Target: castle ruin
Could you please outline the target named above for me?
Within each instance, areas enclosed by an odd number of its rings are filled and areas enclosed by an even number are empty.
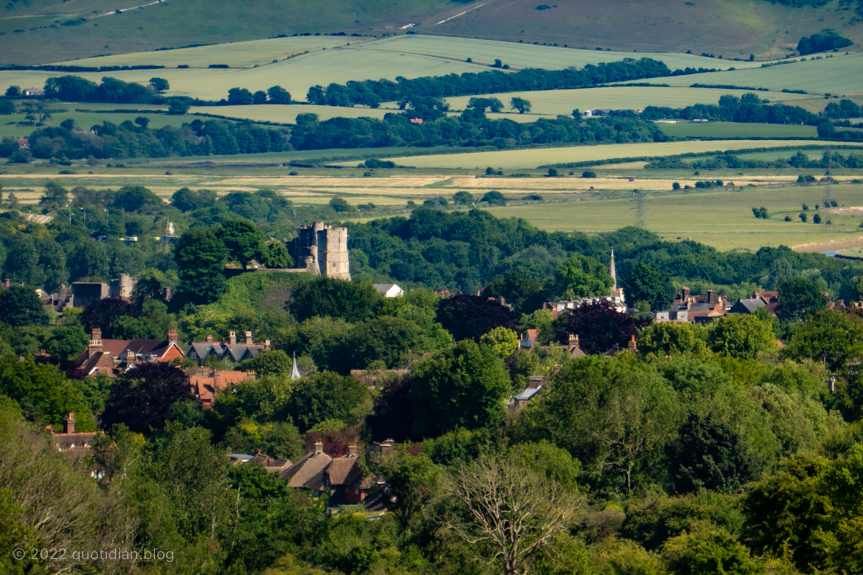
[[[350,281],[347,232],[347,228],[335,228],[322,222],[315,222],[314,224],[300,227],[298,231],[298,236],[289,244],[289,251],[297,266],[305,265],[305,271],[318,275]]]

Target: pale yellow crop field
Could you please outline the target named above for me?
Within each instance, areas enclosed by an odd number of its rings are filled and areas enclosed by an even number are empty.
[[[594,161],[599,162],[615,158],[630,158],[650,156],[668,156],[686,153],[705,152],[771,147],[797,146],[816,143],[816,140],[722,140],[718,141],[692,141],[620,144],[593,146],[581,146],[519,150],[512,150],[390,158],[395,164],[427,168],[459,168],[472,169],[486,167],[492,167],[496,169],[520,169],[535,168],[542,165],[575,162]],[[338,165],[351,165],[348,161]]]
[[[532,105],[531,113],[526,115],[538,114],[545,115],[570,115],[574,109],[579,109],[582,113],[586,110],[600,108],[641,110],[648,106],[680,108],[695,104],[717,104],[721,96],[731,93],[740,94],[732,90],[679,87],[674,88],[631,86],[627,87],[612,87],[489,94],[480,96],[486,98],[497,97],[508,110],[511,98],[518,97],[530,101]],[[759,92],[758,97],[775,102],[812,98],[806,95],[777,92]],[[446,98],[452,110],[465,110],[471,96]]]

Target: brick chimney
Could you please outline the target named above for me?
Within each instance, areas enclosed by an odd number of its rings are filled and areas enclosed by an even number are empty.
[[[759,293],[756,289],[756,291],[753,291],[753,299],[757,299],[759,297]]]
[[[75,422],[74,413],[70,412],[68,417],[64,421],[64,433],[71,434],[75,433]]]
[[[265,350],[267,350],[267,351],[271,349],[271,341],[269,340],[265,340],[264,345]]]
[[[229,344],[231,345],[235,345],[236,343],[236,332],[230,330],[229,335]]]
[[[682,298],[684,301],[688,299],[690,294],[690,289],[687,287],[683,287],[682,290]]]
[[[212,344],[213,342],[213,336],[210,334],[209,333],[206,337],[206,342]]]
[[[713,300],[713,290],[708,290],[707,304],[708,303],[714,303]]]
[[[628,349],[629,351],[634,353],[637,351],[637,347],[635,335],[632,335],[631,338],[630,342],[628,342]]]
[[[352,458],[356,458],[358,454],[358,450],[356,445],[349,445],[348,448],[348,456]]]
[[[94,354],[103,352],[101,334],[101,330],[98,328],[93,328],[91,336],[91,340],[88,347],[88,357],[93,357]]]
[[[7,278],[3,280],[3,286],[6,290],[7,289],[10,287],[10,280]]]
[[[323,453],[323,444],[321,441],[317,441],[314,445],[314,454],[318,454]]]
[[[248,345],[252,345],[253,343],[252,331],[245,331],[245,344]]]
[[[134,351],[130,349],[127,349],[126,354],[126,361],[131,363],[135,361],[136,359],[136,355]]]
[[[169,330],[168,333],[168,340],[169,344],[173,343],[176,344],[178,340],[177,330]]]

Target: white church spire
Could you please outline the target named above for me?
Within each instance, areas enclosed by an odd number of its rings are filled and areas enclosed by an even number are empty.
[[[615,281],[611,289],[611,295],[614,297],[618,296],[618,289],[615,264],[614,253],[613,249],[611,250],[610,269],[610,276]]]
[[[290,380],[297,380],[301,378],[301,375],[298,368],[296,357],[296,353],[294,351],[293,358],[293,364],[292,369],[290,375]]]

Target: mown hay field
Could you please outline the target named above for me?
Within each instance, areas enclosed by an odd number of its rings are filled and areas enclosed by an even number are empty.
[[[770,90],[792,89],[806,91],[810,94],[819,94],[848,95],[863,92],[863,53],[854,53],[847,55],[841,53],[822,55],[820,61],[808,56],[805,62],[800,61],[763,68],[753,68],[659,79],[649,79],[644,82],[655,84],[669,84],[673,86],[690,86],[696,83],[708,85],[732,85],[745,87],[766,88]]]
[[[532,106],[531,114],[556,115],[571,115],[574,109],[579,109],[582,113],[586,110],[600,108],[641,110],[647,106],[655,106],[680,108],[695,104],[717,104],[721,96],[735,92],[731,90],[678,87],[671,88],[657,87],[627,86],[629,87],[612,87],[489,94],[481,97],[498,97],[508,110],[512,98],[517,97],[529,100]],[[808,98],[810,96],[775,92],[757,94],[762,98],[775,102]],[[452,110],[465,110],[471,96],[446,98]]]
[[[727,191],[666,195],[652,197],[648,195],[647,228],[667,239],[688,238],[725,250],[741,248],[755,250],[762,246],[797,245],[859,235],[860,217],[838,216],[834,229],[824,231],[821,225],[812,223],[813,206],[821,200],[823,190],[822,186],[790,186],[770,188],[745,188]],[[599,199],[549,204],[522,205],[489,209],[496,217],[522,217],[542,229],[553,231],[583,231],[588,232],[611,231],[635,223],[635,199]],[[836,199],[840,205],[859,205],[863,185],[840,185],[833,188]],[[769,220],[756,219],[750,208],[765,206],[771,215]],[[803,223],[799,218],[802,203],[810,204],[809,223]],[[792,218],[791,222],[783,221],[786,214]]]
[[[709,123],[693,123],[657,124],[665,134],[675,137],[690,138],[729,139],[736,138],[817,138],[817,130],[815,126],[767,124],[757,124],[726,122],[713,122]]]
[[[512,150],[390,158],[395,164],[427,168],[459,168],[472,169],[484,167],[491,167],[497,169],[520,169],[535,168],[542,165],[576,162],[600,162],[612,159],[678,155],[678,154],[774,147],[790,147],[817,143],[817,140],[716,140],[714,141],[687,141],[652,143],[617,144],[596,146],[582,146]]]

